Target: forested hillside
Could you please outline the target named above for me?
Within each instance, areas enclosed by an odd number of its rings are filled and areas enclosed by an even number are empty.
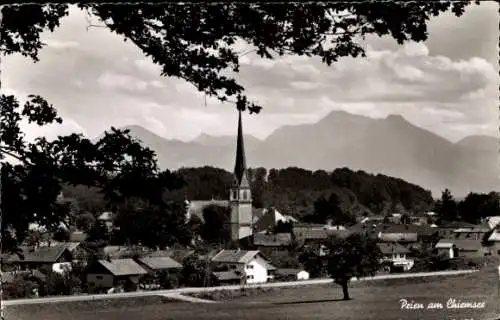
[[[322,170],[314,171],[305,170],[300,168],[291,167],[284,169],[276,169],[254,168],[249,170],[249,175],[255,207],[275,207],[284,213],[300,218],[313,213],[315,201],[322,196],[328,197],[331,193],[335,193],[339,198],[342,209],[355,215],[382,214],[408,211],[414,213],[431,210],[434,204],[430,191],[425,190],[417,185],[411,184],[403,180],[382,175],[374,175],[361,171],[353,171],[347,168],[343,168],[328,172]],[[176,171],[185,181],[185,186],[181,189],[165,193],[165,198],[180,201],[185,199],[193,200],[227,199],[232,179],[232,173],[222,169],[207,166],[196,168],[182,168]],[[78,198],[79,202],[84,203],[85,209],[90,211],[95,208],[104,207],[103,199],[93,190],[75,187],[66,187],[65,196],[74,198]]]

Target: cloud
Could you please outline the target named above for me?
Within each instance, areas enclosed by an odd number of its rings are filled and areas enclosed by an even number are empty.
[[[109,72],[105,72],[96,80],[101,86],[109,88],[116,88],[125,90],[138,91],[143,91],[147,89],[148,83],[144,81],[131,76],[114,73]]]
[[[80,45],[78,42],[74,41],[63,41],[55,39],[48,39],[44,40],[44,42],[49,48],[58,49],[67,49],[76,47]]]
[[[245,117],[245,131],[263,138],[281,125],[304,123],[317,121],[333,109],[375,117],[383,117],[391,113],[400,114],[415,124],[454,140],[469,134],[496,133],[498,125],[497,104],[498,72],[489,56],[492,52],[496,58],[497,42],[488,42],[493,33],[498,34],[497,23],[487,9],[474,10],[459,19],[447,16],[431,21],[429,42],[398,46],[391,40],[369,37],[366,44],[367,58],[345,58],[328,67],[317,58],[286,56],[270,60],[261,58],[250,52],[251,47],[242,41],[237,43],[237,50],[245,54],[240,58],[241,72],[236,75],[249,97],[265,107],[259,115]],[[96,136],[110,126],[141,125],[167,138],[190,139],[202,132],[216,135],[234,134],[236,117],[233,105],[223,104],[198,92],[194,86],[178,78],[161,77],[161,67],[157,66],[134,45],[105,29],[93,27],[87,31],[85,16],[73,7],[69,17],[64,19],[55,33],[43,35],[48,47],[41,50],[39,63],[34,64],[24,57],[10,56],[2,60],[2,90],[8,88],[19,94],[34,93],[42,95],[57,107],[63,117],[75,122],[74,130],[84,129],[89,136]],[[477,39],[463,40],[465,34],[473,34]]]
[[[68,117],[65,117],[62,124],[54,123],[42,127],[32,123],[31,124],[26,121],[21,122],[21,128],[25,135],[25,139],[28,141],[33,142],[35,138],[44,137],[50,141],[56,139],[60,134],[61,136],[68,135],[74,133],[80,133],[84,135],[86,134],[85,129],[78,123],[75,120]]]

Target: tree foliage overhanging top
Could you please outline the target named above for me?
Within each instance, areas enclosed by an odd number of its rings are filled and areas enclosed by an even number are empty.
[[[201,4],[78,4],[80,8],[95,16],[112,32],[133,43],[162,68],[162,75],[181,78],[194,85],[199,91],[223,101],[236,98],[234,102],[239,110],[259,111],[261,107],[253,104],[244,94],[244,89],[234,77],[239,70],[239,58],[247,52],[237,52],[233,45],[239,39],[246,41],[261,58],[268,59],[283,55],[316,56],[329,65],[342,57],[365,55],[358,39],[370,34],[389,35],[401,43],[408,40],[421,41],[427,38],[426,24],[429,18],[451,9],[459,17],[470,1],[454,2],[341,2],[296,4],[247,4],[243,3]],[[24,139],[20,125],[21,120],[25,119],[40,126],[61,121],[53,107],[39,95],[31,95],[22,107],[20,98],[2,94],[0,100],[0,160],[2,164],[2,248],[14,248],[26,235],[29,223],[35,222],[43,225],[54,226],[63,221],[69,209],[56,201],[63,183],[99,186],[111,203],[127,197],[138,197],[161,203],[161,190],[178,187],[181,182],[169,172],[158,173],[155,154],[133,139],[125,132],[113,129],[96,143],[76,134],[58,138],[53,142],[41,137],[30,143]],[[40,49],[44,46],[41,34],[45,31],[54,31],[69,12],[68,4],[28,4],[3,6],[0,33],[0,53],[4,55],[21,54],[37,62]],[[7,155],[17,159],[20,163],[12,164],[5,161]]]
[[[194,85],[199,91],[224,101],[236,96],[237,107],[241,110],[247,109],[251,112],[258,112],[261,107],[247,101],[243,88],[231,73],[240,71],[239,57],[252,51],[257,53],[261,58],[270,59],[283,55],[316,56],[329,66],[340,58],[364,56],[365,52],[359,40],[367,35],[390,36],[400,44],[410,40],[419,42],[427,39],[427,23],[430,18],[449,10],[459,17],[472,1],[382,2],[358,2],[296,3],[285,4],[263,3],[176,4],[172,3],[153,4],[78,4],[80,8],[95,16],[112,32],[132,42],[157,64],[162,67],[162,75],[182,78]],[[0,41],[0,51],[6,54],[20,53],[36,61],[43,43],[39,36],[43,30],[53,31],[59,24],[61,18],[68,14],[68,4],[48,4],[43,6],[35,5],[7,6],[2,9],[3,17]],[[239,52],[232,46],[240,39],[251,45],[251,51]]]

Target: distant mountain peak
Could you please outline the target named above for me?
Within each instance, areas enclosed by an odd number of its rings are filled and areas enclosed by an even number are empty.
[[[389,121],[402,121],[407,122],[407,121],[402,115],[396,114],[391,114],[389,115],[385,118],[385,119]]]

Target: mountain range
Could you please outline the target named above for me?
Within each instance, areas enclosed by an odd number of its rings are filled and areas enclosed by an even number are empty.
[[[436,197],[446,188],[450,189],[455,196],[462,197],[471,191],[478,192],[500,191],[498,152],[498,140],[490,136],[469,136],[455,143],[411,123],[399,115],[391,115],[382,119],[375,119],[340,111],[333,111],[318,122],[313,124],[289,125],[278,128],[263,141],[249,135],[245,135],[245,144],[248,166],[253,167],[280,168],[292,166],[313,170],[331,170],[341,167],[348,167],[354,170],[361,170],[371,173],[379,173],[400,178],[419,185],[431,191]],[[203,134],[188,142],[163,138],[140,126],[130,126],[122,128],[130,130],[130,134],[141,141],[157,153],[160,169],[176,169],[181,167],[214,166],[232,171],[234,165],[236,134],[236,123],[234,136],[212,136]]]

